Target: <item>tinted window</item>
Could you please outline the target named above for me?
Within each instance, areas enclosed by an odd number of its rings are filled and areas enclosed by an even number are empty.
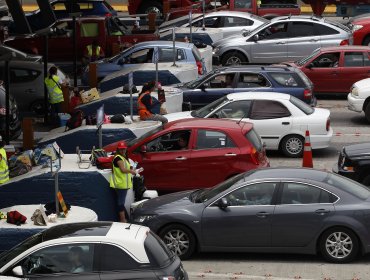
[[[10,72],[10,80],[12,83],[16,83],[29,82],[33,81],[42,73],[34,70],[23,69],[19,69],[13,68]]]
[[[321,24],[315,24],[315,33],[318,35],[332,35],[339,34],[339,31],[336,30],[328,26]]]
[[[143,49],[136,51],[135,51],[129,55],[127,63],[131,64],[148,63],[152,62],[153,54],[153,48],[145,48],[147,49]]]
[[[281,103],[277,101],[267,100],[256,100],[253,102],[252,109],[250,115],[250,119],[254,119],[258,120],[263,119],[272,119],[277,118],[288,117],[291,115],[290,112],[286,107],[286,106]],[[268,110],[265,109],[268,108]]]
[[[171,49],[169,48],[163,49],[165,48],[161,48],[160,50],[159,48],[159,62],[173,62],[173,58],[174,56],[172,47]],[[181,61],[186,59],[184,50],[180,49],[176,49],[175,54],[176,57],[176,61]]]
[[[235,147],[235,145],[231,139],[225,134],[221,132],[217,131],[207,130],[198,129],[197,136],[196,149],[207,149],[224,148]]]
[[[314,112],[314,108],[313,108],[301,100],[293,96],[290,96],[290,102],[300,109],[302,111],[307,115],[309,115],[313,113]]]
[[[313,23],[309,22],[291,22],[290,31],[290,37],[299,37],[314,36],[314,32]]]
[[[102,244],[100,254],[100,270],[109,272],[113,271],[126,270],[138,269],[141,265],[133,259],[130,255],[120,248],[115,246],[106,244]]]
[[[216,112],[209,117],[220,118],[235,118],[239,119],[248,117],[249,115],[250,108],[252,101],[248,100],[239,100],[232,102],[225,105]]]
[[[367,65],[369,65],[369,58],[366,54],[366,57],[363,52],[346,52],[344,56],[344,67],[361,67]]]
[[[259,136],[254,129],[252,129],[245,135],[248,140],[253,146],[257,151],[261,151],[263,147],[263,144]]]
[[[267,40],[276,39],[287,38],[288,36],[287,28],[288,24],[289,23],[279,22],[278,22],[267,27],[258,33],[259,37],[259,40]]]
[[[224,17],[224,27],[228,27],[245,26],[249,26],[253,25],[253,21],[250,20],[245,18],[235,17]]]
[[[326,53],[322,54],[312,61],[313,67],[316,68],[316,67],[323,68],[327,68],[338,67],[339,65],[338,66],[340,55],[340,53],[339,52],[335,52],[333,53]]]
[[[246,186],[238,189],[225,196],[231,206],[238,206],[259,205],[270,205],[272,200],[274,191],[278,183],[272,182],[265,182],[263,183],[255,184]]]
[[[298,86],[298,82],[295,75],[292,73],[270,73],[271,76],[279,85],[287,87],[296,87]]]
[[[335,196],[325,191],[320,188],[309,185],[298,183],[290,182],[292,183],[284,183],[284,185],[281,200],[281,204],[306,204],[327,203],[332,203],[338,199]]]
[[[236,87],[239,88],[245,88],[264,87],[269,87],[270,85],[269,83],[263,75],[255,73],[240,73],[239,79],[237,84]]]
[[[229,88],[233,87],[234,73],[230,73],[228,74],[220,74],[213,77],[205,84],[206,87],[215,88]]]
[[[174,255],[163,242],[163,241],[154,234],[151,232],[149,232],[144,242],[144,247],[147,254],[149,258],[151,264],[157,264],[158,267],[162,267],[166,265]]]
[[[188,149],[188,145],[190,137],[190,130],[181,130],[179,131],[174,131],[163,135],[147,143],[146,146],[147,152],[162,152],[173,151],[184,150]]]

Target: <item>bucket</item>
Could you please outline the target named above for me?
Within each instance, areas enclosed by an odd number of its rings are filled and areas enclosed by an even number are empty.
[[[71,115],[66,113],[60,113],[58,114],[59,122],[59,126],[61,127],[66,126],[67,121],[71,118]]]

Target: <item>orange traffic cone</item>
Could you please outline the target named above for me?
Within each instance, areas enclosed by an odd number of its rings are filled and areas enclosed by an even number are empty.
[[[306,129],[305,137],[304,150],[303,154],[303,158],[302,167],[314,168],[313,167],[312,149],[311,147],[309,131],[307,130]]]

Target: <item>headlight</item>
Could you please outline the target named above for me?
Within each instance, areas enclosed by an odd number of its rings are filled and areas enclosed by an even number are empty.
[[[351,95],[355,97],[358,97],[359,93],[358,92],[358,88],[356,87],[352,87],[351,91]]]
[[[352,32],[354,32],[363,28],[363,25],[353,25],[352,28]]]
[[[213,54],[215,54],[219,52],[220,48],[218,47],[217,47],[213,49]]]
[[[156,216],[157,215],[140,215],[142,216],[138,216],[134,218],[134,222],[143,223],[144,223],[150,220]]]

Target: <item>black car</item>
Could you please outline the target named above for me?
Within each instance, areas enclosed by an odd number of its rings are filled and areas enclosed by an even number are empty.
[[[357,255],[370,252],[370,190],[357,182],[329,172],[305,168],[267,168],[255,170],[235,176],[212,188],[175,193],[148,200],[137,206],[133,213],[134,221],[148,226],[161,237],[168,247],[183,258],[188,258],[197,250],[207,252],[258,252],[315,254],[320,253],[327,261],[340,263],[352,261]]]
[[[289,94],[303,101],[312,106],[315,106],[317,101],[313,93],[313,84],[301,70],[292,67],[280,66],[272,66],[251,65],[245,66],[221,67],[216,69],[197,80],[176,86],[183,91],[183,109],[188,110],[200,108],[230,93],[243,92],[277,92]]]
[[[10,140],[12,140],[16,139],[20,136],[21,132],[21,123],[19,117],[19,113],[16,101],[12,95],[10,95],[9,122],[9,130]],[[6,100],[5,90],[2,85],[2,81],[0,79],[0,133],[3,137],[4,138],[6,130],[6,106],[5,108]]]
[[[343,147],[338,159],[338,161],[333,168],[333,172],[349,178],[359,182],[367,186],[370,186],[370,143],[361,143],[345,146]]]

